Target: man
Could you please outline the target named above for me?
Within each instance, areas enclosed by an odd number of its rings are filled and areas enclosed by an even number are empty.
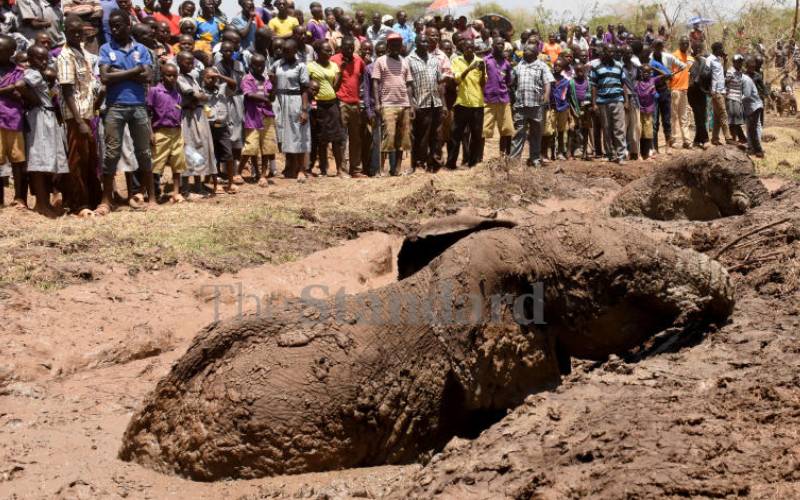
[[[666,147],[668,148],[672,140],[671,105],[671,95],[668,84],[668,80],[664,78],[659,78],[656,83],[656,90],[658,95],[654,117],[653,147],[656,152],[660,152],[658,144],[659,121],[663,128]],[[658,38],[654,43],[652,56],[649,64],[665,73],[671,73],[673,66],[681,70],[687,66],[671,54],[663,52],[664,46],[664,39]]]
[[[720,42],[714,42],[712,45],[712,55],[707,58],[706,62],[710,65],[712,78],[711,85],[711,97],[714,119],[714,123],[712,135],[712,144],[719,145],[720,141],[719,134],[722,130],[726,143],[733,143],[733,139],[729,129],[726,101],[726,84],[724,70],[724,62],[727,56],[725,52],[724,45]]]
[[[626,45],[622,49],[623,69],[625,73],[625,82],[628,99],[625,109],[625,120],[626,140],[630,159],[635,160],[639,158],[641,134],[640,104],[636,90],[636,84],[639,80],[640,65],[637,57],[635,60],[631,46]]]
[[[707,105],[708,97],[711,91],[711,74],[710,67],[706,62],[708,55],[705,51],[705,45],[701,42],[693,42],[692,51],[695,61],[690,69],[689,80],[689,86],[687,92],[687,101],[691,109],[695,127],[695,135],[693,141],[693,147],[705,149],[710,146],[707,122]]]
[[[447,168],[455,169],[460,147],[466,130],[470,130],[470,138],[466,161],[468,167],[474,166],[480,161],[481,137],[484,114],[484,95],[483,90],[486,83],[485,65],[483,60],[475,55],[473,39],[466,39],[461,42],[463,54],[454,58],[452,62],[452,69],[457,89],[457,95],[453,112],[453,122],[448,149]]]
[[[403,37],[398,33],[393,33],[387,36],[387,54],[378,58],[375,63],[372,71],[373,87],[373,94],[375,102],[375,112],[380,115],[383,129],[380,169],[378,176],[383,176],[386,157],[392,152],[396,153],[396,166],[391,175],[400,175],[403,151],[410,151],[410,122],[413,117],[413,110],[410,106],[409,96],[413,94],[412,84],[413,80],[407,63],[401,55],[403,48]]]
[[[415,38],[415,33],[413,27],[407,24],[407,15],[405,11],[398,11],[396,15],[396,22],[392,28],[394,32],[400,34],[402,38],[405,51],[405,54],[409,54],[413,51]]]
[[[456,31],[462,41],[467,39],[473,40],[478,37],[479,33],[475,31],[472,27],[468,25],[466,16],[461,15],[457,20],[455,25]],[[459,45],[454,43],[454,44],[457,50]]]
[[[343,15],[340,19],[339,28],[331,34],[330,40],[334,45],[334,50],[341,51],[341,43],[343,39],[349,37],[353,38],[356,53],[360,51],[360,42],[357,37],[353,33],[353,18],[348,15]]]
[[[180,20],[180,15],[171,13],[171,9],[173,2],[172,0],[160,0],[158,3],[158,10],[154,13],[153,18],[159,22],[164,22],[168,24],[171,40],[174,44],[177,40],[180,34],[180,28],[179,24]]]
[[[486,73],[486,82],[484,90],[485,104],[485,110],[483,126],[483,142],[488,138],[492,138],[496,124],[500,136],[499,149],[501,155],[511,155],[511,143],[514,132],[513,120],[511,112],[509,89],[511,85],[512,75],[512,68],[510,63],[506,60],[504,52],[505,42],[503,38],[498,37],[493,40],[490,56],[485,59]]]
[[[277,15],[269,20],[268,27],[272,32],[274,37],[286,39],[292,37],[292,32],[294,27],[300,24],[296,17],[290,16],[288,6],[286,0],[276,0],[274,4],[277,11]]]
[[[555,62],[561,54],[563,50],[560,43],[558,43],[558,33],[550,33],[548,40],[548,43],[544,44],[542,51],[549,59],[549,66],[552,67]]]
[[[253,0],[239,0],[239,4],[242,10],[239,15],[232,18],[231,25],[239,34],[241,38],[241,49],[252,49],[255,39],[255,34],[257,30],[264,26],[263,22],[256,12],[255,5]]]
[[[412,171],[418,167],[433,173],[441,167],[441,144],[439,140],[439,128],[441,121],[443,91],[441,87],[442,77],[439,64],[429,53],[436,45],[424,34],[417,37],[415,44],[416,50],[406,58],[413,79],[412,86],[413,92],[411,101],[414,112],[413,127]]]
[[[441,33],[441,40],[445,40],[452,41],[452,37],[455,32],[454,20],[452,15],[448,14],[443,17],[443,25],[440,31]]]
[[[606,154],[609,160],[620,164],[624,164],[626,153],[625,120],[625,108],[627,104],[625,82],[625,74],[621,64],[617,63],[613,57],[613,52],[607,45],[603,44],[598,48],[600,63],[593,67],[591,74],[592,88],[592,106],[596,116],[600,116],[606,141],[607,149]]]
[[[329,37],[329,33],[324,18],[322,5],[319,2],[315,1],[310,4],[310,12],[312,17],[307,24],[307,30],[311,33],[312,41],[323,40]]]
[[[380,12],[374,12],[372,16],[372,24],[366,29],[366,36],[372,43],[374,47],[379,41],[385,41],[388,34],[392,32],[391,28],[382,23],[382,18]]]
[[[689,72],[696,59],[688,53],[690,41],[688,37],[682,36],[679,41],[679,48],[673,53],[674,59],[670,70],[673,74],[670,84],[671,94],[671,115],[676,123],[672,130],[671,147],[675,147],[680,138],[685,149],[691,149],[691,143],[689,137],[688,95],[689,81]],[[681,64],[674,63],[678,60]]]
[[[365,64],[362,58],[355,53],[355,45],[352,36],[342,39],[341,52],[331,56],[331,61],[338,65],[341,73],[341,83],[336,93],[338,99],[340,103],[340,113],[343,126],[347,132],[349,147],[349,173],[351,177],[357,178],[365,177],[362,168],[362,148],[361,141],[364,134],[360,104],[361,99],[360,92],[360,86],[365,68]]]
[[[516,132],[512,142],[511,157],[518,157],[522,154],[526,137],[529,144],[529,157],[526,165],[537,167],[541,166],[541,150],[543,126],[546,118],[546,111],[550,101],[550,87],[554,78],[547,64],[540,60],[538,44],[534,43],[527,43],[523,49],[523,58],[514,69],[512,73],[512,87],[515,93],[514,112],[514,124]]]
[[[104,123],[105,135],[105,149],[103,173],[103,190],[101,203],[96,211],[97,215],[106,215],[111,211],[114,180],[122,150],[122,136],[127,125],[133,141],[136,160],[150,204],[155,203],[155,196],[150,148],[150,122],[145,105],[146,87],[151,79],[153,62],[149,50],[131,39],[131,21],[128,13],[118,9],[109,14],[109,23],[112,39],[101,47],[98,61],[101,81],[107,88],[106,99],[107,110]]]
[[[59,1],[55,0],[17,0],[14,4],[13,9],[20,21],[19,32],[29,40],[33,40],[38,32],[43,31],[49,35],[53,43],[53,47],[57,47],[63,45],[65,41],[64,34],[61,30],[64,16]]]
[[[92,69],[96,57],[84,50],[81,45],[83,38],[83,20],[76,16],[68,16],[65,22],[66,44],[56,60],[58,75],[62,98],[61,103],[61,111],[66,124],[68,146],[67,150],[69,170],[68,179],[63,185],[63,205],[73,213],[81,215],[84,210],[93,210],[100,202],[102,189],[96,174],[97,156],[97,144],[91,130],[90,123],[94,116],[94,96],[95,80]]]

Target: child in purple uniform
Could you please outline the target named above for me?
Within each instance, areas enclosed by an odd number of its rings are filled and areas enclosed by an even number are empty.
[[[646,64],[641,67],[640,74],[640,78],[636,85],[635,89],[640,103],[640,117],[641,127],[640,152],[642,159],[647,160],[650,158],[650,151],[652,147],[654,134],[653,130],[653,119],[656,106],[656,100],[658,95],[656,89],[656,83],[667,75],[660,72],[654,77],[652,73],[654,68]]]
[[[171,169],[173,181],[173,189],[169,200],[174,203],[180,203],[185,200],[180,193],[181,175],[186,169],[184,150],[184,143],[181,126],[181,106],[182,100],[181,93],[177,86],[178,68],[172,64],[166,64],[161,71],[161,83],[148,89],[147,105],[151,118],[153,133],[151,140],[153,147],[153,172],[160,177],[168,165]]]
[[[591,82],[587,75],[587,70],[585,64],[578,64],[575,68],[575,76],[573,80],[573,84],[575,91],[575,97],[578,104],[576,124],[576,144],[581,144],[582,154],[582,160],[591,161],[589,154],[589,139],[591,134],[593,123],[593,118],[591,100]]]
[[[244,146],[242,150],[240,162],[240,171],[250,159],[255,166],[256,158],[261,157],[260,178],[258,182],[258,186],[265,187],[269,185],[268,177],[270,160],[274,159],[277,152],[277,147],[274,114],[272,110],[270,96],[272,89],[271,81],[264,76],[266,61],[262,54],[254,54],[250,61],[250,72],[244,76],[241,82],[241,89],[245,98],[244,121]]]
[[[12,61],[17,45],[14,39],[5,35],[0,35],[0,165],[11,163],[15,189],[14,200],[13,204],[21,208],[27,208],[27,191],[25,141],[22,130],[23,126],[24,108],[21,93],[25,91],[24,72],[22,67],[18,66]],[[0,189],[0,207],[4,202],[3,189]]]

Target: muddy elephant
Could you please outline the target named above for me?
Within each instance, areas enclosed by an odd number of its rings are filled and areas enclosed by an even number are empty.
[[[691,153],[675,157],[651,173],[628,184],[615,196],[609,207],[609,215],[614,216],[640,216],[660,220],[686,219],[691,220],[710,220],[725,216],[740,215],[759,205],[769,198],[768,191],[756,174],[753,162],[744,152],[730,146],[713,148],[699,154]]]
[[[212,324],[204,329],[132,419],[124,435],[120,456],[161,471],[178,473],[197,480],[245,478],[414,461],[425,453],[442,447],[452,436],[474,434],[522,402],[528,394],[557,387],[573,356],[596,360],[637,347],[652,336],[722,321],[730,314],[735,300],[726,270],[702,254],[658,243],[619,220],[563,213],[521,223],[484,220],[447,220],[448,231],[425,231],[405,243],[399,257],[404,279],[371,292],[319,301],[300,298],[276,305],[273,311]]]

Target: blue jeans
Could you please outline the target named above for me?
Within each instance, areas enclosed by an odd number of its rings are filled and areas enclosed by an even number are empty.
[[[150,120],[144,105],[129,106],[125,105],[111,105],[106,112],[104,123],[105,149],[103,175],[112,176],[116,174],[117,166],[121,156],[123,135],[126,124],[128,126],[133,142],[135,154],[140,171],[148,172],[152,170],[151,150],[150,141],[151,133]]]

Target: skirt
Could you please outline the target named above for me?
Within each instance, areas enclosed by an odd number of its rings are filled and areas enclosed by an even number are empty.
[[[59,125],[54,111],[40,107],[36,107],[29,110],[26,115],[29,131],[26,135],[27,157],[27,171],[56,174],[68,173],[69,169],[66,152],[66,136],[64,127]]]
[[[316,116],[317,129],[317,139],[319,143],[343,143],[346,139],[345,132],[342,123],[340,113],[340,108],[338,99],[334,99],[329,101],[317,101],[317,108],[314,112]]]
[[[208,120],[202,107],[198,106],[194,110],[186,109],[182,111],[181,125],[183,130],[183,135],[185,148],[191,148],[202,155],[204,162],[200,165],[193,165],[187,160],[186,164],[187,168],[183,175],[184,177],[195,176],[201,176],[217,174],[216,161],[213,146],[213,139]]]
[[[295,154],[306,153],[310,152],[310,128],[309,121],[301,125],[298,120],[302,110],[302,97],[298,95],[278,94],[275,102],[280,104],[275,108],[276,122],[281,123],[281,127],[277,129],[278,139],[284,153]]]

